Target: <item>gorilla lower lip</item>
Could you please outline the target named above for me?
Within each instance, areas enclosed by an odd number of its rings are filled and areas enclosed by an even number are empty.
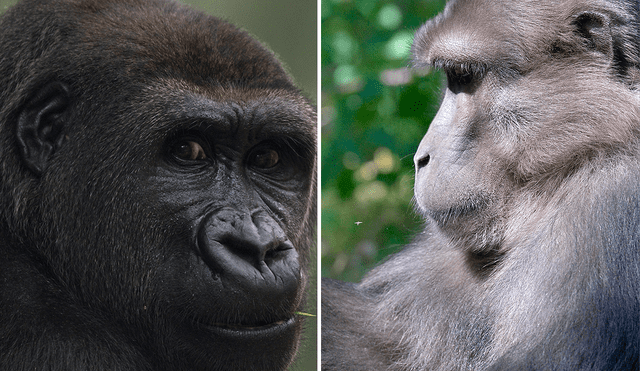
[[[256,326],[252,326],[233,324],[228,324],[218,323],[206,326],[221,335],[232,337],[246,337],[250,338],[261,337],[268,337],[278,335],[292,329],[296,319],[292,317],[290,319],[273,322],[265,325]]]
[[[242,325],[226,324],[215,324],[215,326],[234,330],[249,331],[259,330],[268,328],[281,325],[287,322],[285,321],[278,321],[266,325],[258,326],[246,326]]]

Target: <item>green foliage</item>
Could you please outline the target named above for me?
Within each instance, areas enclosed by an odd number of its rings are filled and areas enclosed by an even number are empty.
[[[405,0],[401,1],[369,0],[325,0],[321,2],[322,30],[321,48],[322,64],[322,135],[321,139],[322,161],[322,276],[357,282],[367,270],[409,241],[412,235],[420,230],[422,222],[412,211],[411,201],[413,194],[413,155],[431,120],[437,111],[442,77],[440,73],[410,70],[410,48],[414,33],[422,23],[436,15],[444,6],[444,0]]]

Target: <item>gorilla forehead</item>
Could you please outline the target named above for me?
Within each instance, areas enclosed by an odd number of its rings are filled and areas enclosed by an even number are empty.
[[[179,76],[191,81],[206,83],[214,81],[224,84],[228,80],[254,86],[266,85],[271,86],[289,85],[290,81],[272,53],[263,47],[245,32],[220,19],[187,9],[179,7],[174,3],[161,0],[156,0],[157,7],[149,7],[147,3],[139,6],[136,1],[98,3],[98,8],[88,14],[81,26],[86,38],[94,43],[97,39],[103,45],[96,45],[99,51],[112,52],[126,60],[128,56],[132,56],[138,61],[135,66],[146,73],[156,73],[160,75]],[[113,23],[112,27],[99,26],[99,22]],[[87,3],[96,8],[94,0],[90,0]],[[124,44],[121,40],[128,40]]]
[[[47,71],[56,70],[67,80],[86,85],[119,85],[120,78],[130,82],[146,81],[151,77],[181,78],[200,85],[229,85],[255,87],[265,87],[295,90],[292,82],[273,54],[243,31],[220,19],[194,11],[172,1],[160,0],[145,1],[137,0],[71,0],[67,1],[29,0],[17,5],[15,12],[26,13],[26,17],[46,20],[39,26],[42,31],[39,36],[42,50],[36,63],[47,67]],[[15,34],[12,39],[25,43],[32,43],[28,35]],[[70,65],[69,52],[77,54]],[[95,81],[96,76],[100,76],[107,81]]]
[[[218,135],[228,134],[233,135],[240,129],[258,137],[287,137],[311,149],[315,144],[315,107],[309,104],[307,100],[291,90],[281,89],[213,86],[214,87],[196,86],[185,80],[171,79],[160,79],[150,83],[134,100],[132,104],[146,107],[141,113],[143,116],[165,117],[159,120],[149,120],[148,130],[170,131],[176,125],[207,122],[213,125]]]

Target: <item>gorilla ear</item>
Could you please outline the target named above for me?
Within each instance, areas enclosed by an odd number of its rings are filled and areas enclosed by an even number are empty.
[[[47,166],[49,158],[62,143],[63,137],[63,129],[65,121],[65,113],[69,104],[69,89],[67,85],[59,82],[54,82],[47,85],[36,93],[25,105],[19,113],[16,133],[18,145],[25,163],[36,175],[40,176]]]
[[[572,23],[576,27],[576,31],[582,38],[586,40],[588,48],[599,52],[605,55],[609,58],[613,58],[613,43],[609,21],[609,19],[606,15],[590,11],[586,11],[578,14]]]

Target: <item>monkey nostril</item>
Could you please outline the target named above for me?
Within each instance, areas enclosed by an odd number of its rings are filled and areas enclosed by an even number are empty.
[[[427,155],[418,160],[417,165],[418,169],[424,167],[429,164],[430,159],[430,155]]]

